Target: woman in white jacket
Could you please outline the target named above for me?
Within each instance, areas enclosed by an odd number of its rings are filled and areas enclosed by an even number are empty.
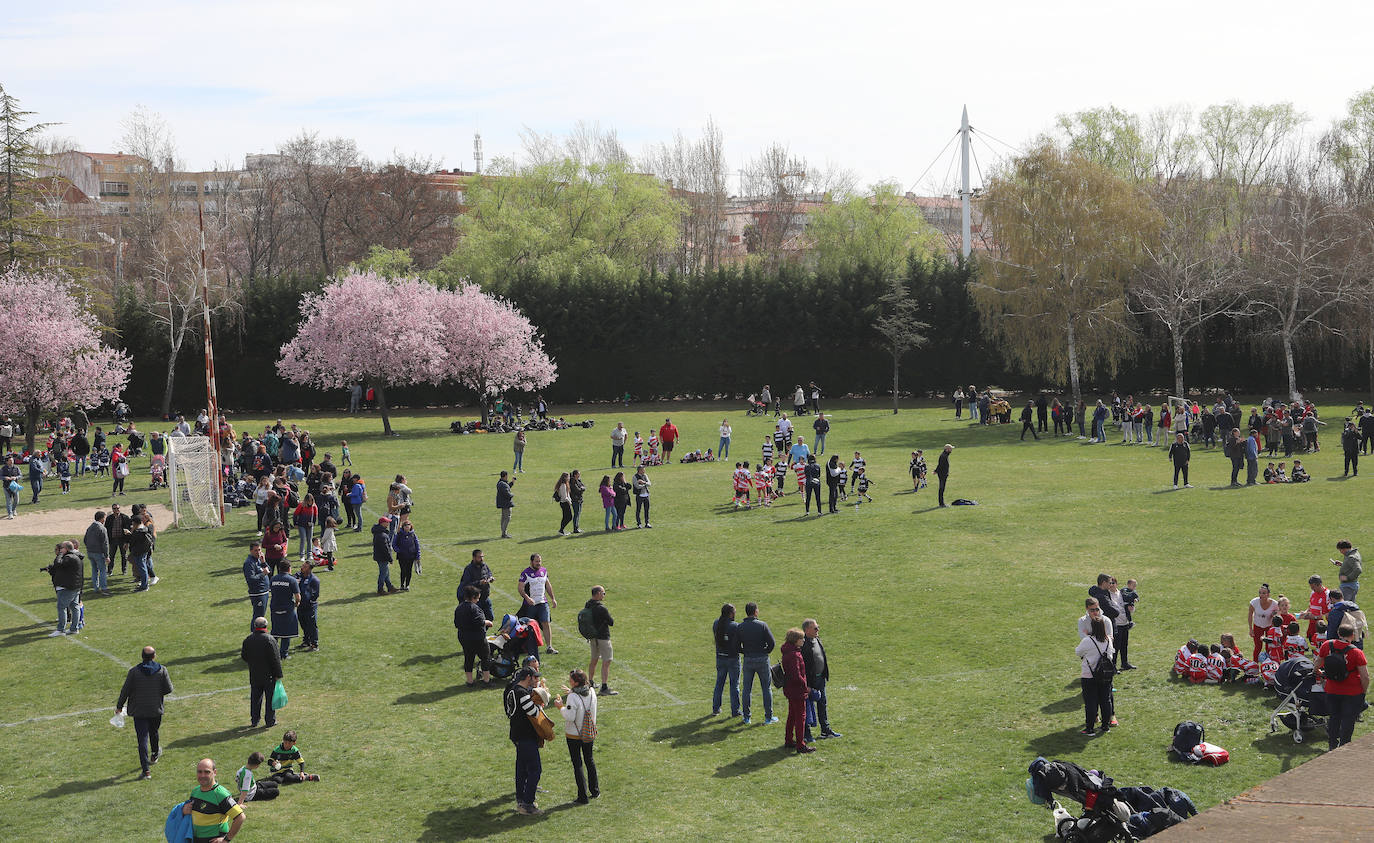
[[[1100,609],[1089,609],[1090,621],[1090,634],[1082,638],[1075,650],[1081,661],[1080,681],[1085,711],[1085,726],[1079,733],[1090,736],[1096,734],[1095,726],[1100,712],[1103,733],[1116,724],[1111,680],[1100,680],[1094,676],[1094,671],[1100,661],[1105,660],[1108,665],[1112,663],[1113,647],[1111,638],[1106,632],[1106,626],[1100,615]]]
[[[568,676],[571,686],[563,685],[564,699],[561,711],[565,722],[565,733],[578,791],[577,804],[588,804],[589,798],[597,798],[600,794],[598,777],[593,755],[594,740],[597,732],[597,694],[583,669],[573,669]]]

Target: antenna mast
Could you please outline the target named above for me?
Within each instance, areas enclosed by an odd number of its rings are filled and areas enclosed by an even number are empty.
[[[482,141],[480,132],[475,132],[473,146],[475,166],[475,173],[481,174],[483,163],[483,156]]]
[[[971,201],[970,178],[970,130],[966,104],[963,109],[960,133],[961,137],[961,255],[966,261],[969,257],[971,250]]]

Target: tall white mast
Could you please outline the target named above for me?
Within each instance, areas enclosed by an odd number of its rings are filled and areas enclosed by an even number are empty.
[[[961,253],[963,258],[969,258],[971,250],[971,201],[970,178],[970,130],[966,104],[962,110],[961,135]]]

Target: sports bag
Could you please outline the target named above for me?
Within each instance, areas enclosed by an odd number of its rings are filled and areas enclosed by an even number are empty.
[[[770,671],[773,687],[778,688],[783,688],[786,683],[786,676],[781,662],[773,665]]]
[[[1174,813],[1185,819],[1197,815],[1198,812],[1192,800],[1185,792],[1166,786],[1160,792],[1168,806]]]
[[[578,631],[581,636],[590,641],[597,639],[597,632],[593,615],[592,607],[585,607],[577,613],[577,621]]]
[[[1338,682],[1343,681],[1350,675],[1347,660],[1347,652],[1351,645],[1347,644],[1338,649],[1334,640],[1328,652],[1323,659],[1323,674],[1327,680]]]
[[[1173,735],[1173,739],[1170,749],[1181,758],[1192,760],[1190,756],[1197,745],[1203,743],[1205,738],[1205,728],[1199,723],[1192,721],[1183,721],[1176,725]]]
[[[1229,761],[1229,752],[1217,745],[1204,742],[1195,746],[1192,753],[1195,758],[1195,763],[1204,763],[1213,766],[1219,766]]]

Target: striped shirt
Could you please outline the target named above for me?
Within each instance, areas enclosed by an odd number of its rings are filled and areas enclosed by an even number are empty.
[[[232,819],[244,812],[242,807],[238,805],[224,786],[218,784],[209,791],[204,791],[198,786],[191,791],[188,801],[191,806],[191,814],[193,838],[197,840],[208,840],[228,834]]]
[[[774,445],[772,440],[765,440],[762,447],[762,455],[765,460],[768,460],[772,458],[774,453]]]
[[[857,471],[857,469],[864,468],[866,467],[866,460],[860,456],[856,456],[849,466],[850,471]]]

